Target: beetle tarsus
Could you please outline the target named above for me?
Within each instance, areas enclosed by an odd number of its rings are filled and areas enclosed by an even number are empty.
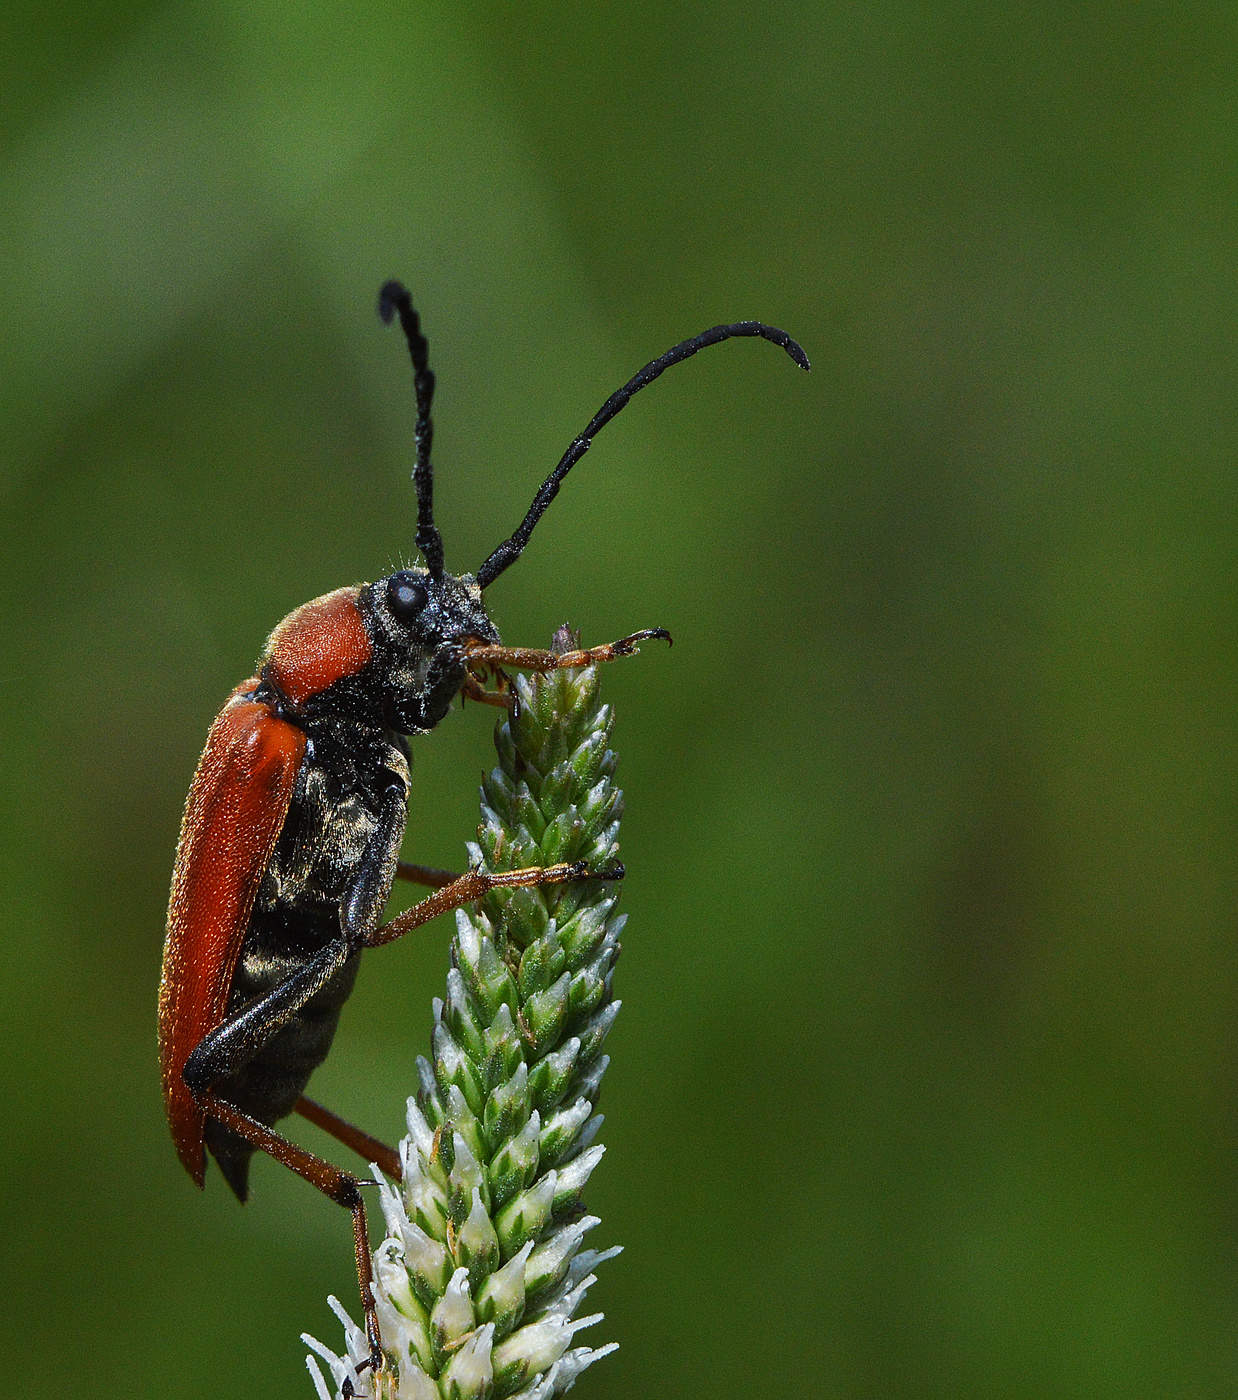
[[[636,642],[648,640],[664,640],[673,647],[673,638],[667,629],[658,627],[649,629],[643,629],[617,641],[611,645],[618,655],[630,655],[636,652]]]
[[[354,1365],[354,1369],[358,1374],[367,1370],[376,1377],[385,1367],[385,1358],[381,1348],[375,1348],[371,1342],[372,1349],[370,1356]],[[357,1400],[358,1393],[354,1388],[350,1378],[345,1378],[341,1388],[341,1394],[342,1400]]]
[[[376,1350],[372,1349],[369,1357],[355,1364],[353,1369],[358,1373],[368,1370],[375,1376],[384,1368],[385,1360],[381,1348]],[[353,1386],[351,1378],[345,1377],[341,1389],[342,1400],[356,1400],[358,1393]]]

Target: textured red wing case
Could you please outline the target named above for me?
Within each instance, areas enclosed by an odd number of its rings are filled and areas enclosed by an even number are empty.
[[[239,692],[254,687],[252,679],[237,689],[212,726],[187,799],[171,891],[159,997],[159,1042],[165,1108],[178,1156],[200,1187],[204,1183],[204,1115],[181,1078],[185,1061],[204,1036],[220,1025],[259,883],[285,820],[305,745],[304,733],[274,716],[266,706],[240,698]]]

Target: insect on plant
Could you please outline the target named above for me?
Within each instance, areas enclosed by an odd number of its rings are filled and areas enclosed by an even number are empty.
[[[416,543],[424,562],[372,583],[344,587],[304,604],[279,622],[267,640],[255,674],[234,689],[212,726],[187,798],[171,887],[158,1014],[164,1104],[177,1154],[196,1184],[203,1186],[208,1150],[239,1200],[245,1201],[253,1152],[265,1151],[351,1213],[359,1288],[373,1369],[382,1367],[366,1218],[358,1178],[283,1137],[272,1125],[295,1111],[398,1179],[397,1153],[303,1095],[311,1074],[328,1052],[363,949],[380,946],[496,888],[623,878],[619,864],[590,869],[582,862],[491,873],[476,868],[457,876],[400,861],[410,787],[408,737],[434,729],[458,695],[498,706],[510,704],[504,666],[546,672],[629,656],[644,639],[671,639],[661,627],[639,631],[610,644],[562,653],[502,645],[482,594],[518,558],[564,479],[603,426],[662,372],[710,345],[745,335],[770,340],[806,370],[805,352],[786,333],[756,321],[717,326],[671,348],[609,397],[542,483],[522,521],[473,574],[449,574],[433,513],[431,402],[435,383],[419,318],[403,285],[389,281],[379,295],[384,323],[398,315],[412,360],[416,401]],[[382,915],[397,877],[431,887],[434,892],[385,924]]]

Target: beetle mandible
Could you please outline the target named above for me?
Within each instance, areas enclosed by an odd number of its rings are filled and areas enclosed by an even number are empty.
[[[502,646],[482,594],[519,556],[564,479],[602,427],[665,369],[722,340],[748,335],[770,340],[806,370],[808,357],[786,333],[754,320],[717,326],[677,345],[647,365],[606,400],[539,488],[521,524],[472,574],[450,575],[433,517],[431,402],[435,383],[419,318],[403,285],[389,281],[378,298],[383,322],[399,317],[414,370],[418,568],[402,569],[374,583],[341,588],[296,608],[272,630],[254,675],[235,688],[212,726],[186,801],[171,889],[159,1000],[159,1039],[164,1103],[177,1154],[196,1184],[203,1186],[208,1149],[240,1201],[246,1199],[251,1155],[262,1149],[351,1212],[359,1286],[373,1368],[382,1367],[365,1211],[357,1178],[293,1143],[271,1125],[297,1111],[395,1178],[401,1173],[397,1153],[303,1096],[309,1078],[329,1049],[363,949],[386,943],[495,887],[623,877],[620,865],[590,871],[581,863],[490,874],[475,869],[457,877],[399,861],[409,794],[409,737],[433,729],[458,695],[507,705],[502,666],[542,671],[586,665],[631,654],[642,639],[671,639],[663,628],[643,630],[609,645],[564,653]],[[386,924],[382,914],[397,876],[430,886],[436,891]],[[486,677],[498,676],[499,689],[486,690]]]

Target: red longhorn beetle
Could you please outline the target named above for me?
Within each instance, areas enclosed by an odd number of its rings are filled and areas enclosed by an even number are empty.
[[[377,582],[338,589],[296,609],[271,632],[254,675],[235,688],[212,726],[188,795],[172,882],[159,997],[159,1042],[165,1108],[178,1156],[196,1183],[203,1186],[208,1148],[235,1194],[245,1201],[251,1155],[262,1149],[350,1211],[371,1366],[379,1370],[383,1358],[371,1287],[371,1259],[359,1180],[274,1131],[272,1124],[296,1111],[396,1178],[401,1174],[397,1153],[302,1095],[310,1076],[327,1054],[363,948],[383,945],[498,886],[536,885],[580,879],[620,880],[622,866],[589,870],[581,863],[490,874],[476,869],[457,877],[399,861],[410,786],[407,737],[433,729],[459,695],[505,706],[506,692],[485,690],[484,678],[505,666],[543,671],[581,666],[630,654],[639,640],[670,637],[663,629],[643,630],[612,644],[564,654],[503,646],[483,604],[483,591],[519,556],[562,481],[602,427],[663,371],[709,345],[740,335],[770,339],[807,370],[805,353],[786,333],[755,321],[713,327],[651,362],[606,401],[539,489],[519,528],[492,552],[473,576],[448,574],[432,511],[431,408],[434,380],[417,314],[404,287],[391,281],[380,292],[379,311],[386,324],[398,313],[412,360],[417,407],[415,483],[422,568],[402,569]],[[397,876],[436,888],[434,893],[384,925],[382,913]]]

